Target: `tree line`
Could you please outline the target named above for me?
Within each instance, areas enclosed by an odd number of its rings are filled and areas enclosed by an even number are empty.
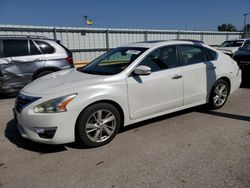
[[[237,30],[235,26],[235,25],[228,23],[230,24],[221,24],[217,27],[218,31],[237,31]],[[244,31],[250,31],[250,24],[246,24],[245,28],[244,26]]]

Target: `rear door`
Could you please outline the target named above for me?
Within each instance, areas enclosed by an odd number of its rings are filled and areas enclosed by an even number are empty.
[[[23,39],[4,39],[3,42],[3,55],[5,58],[10,60],[7,67],[6,68],[6,74],[7,72],[9,79],[7,80],[10,84],[14,84],[18,87],[19,85],[20,87],[25,84],[32,80],[32,76],[35,71],[39,68],[44,66],[45,62],[44,56],[41,52],[31,40]]]
[[[216,56],[215,52],[213,52],[201,46],[189,45],[180,45],[180,57],[182,65],[183,74],[184,80],[184,105],[188,105],[196,103],[204,102],[205,104],[206,99],[210,92],[211,88],[213,84],[216,80],[216,76],[217,64],[215,60]]]

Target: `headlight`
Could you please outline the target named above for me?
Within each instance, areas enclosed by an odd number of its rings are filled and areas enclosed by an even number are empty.
[[[68,110],[66,108],[69,103],[75,98],[77,94],[72,94],[70,95],[69,95],[53,99],[50,100],[38,105],[33,108],[35,109],[33,109],[35,113],[53,113],[64,112]]]

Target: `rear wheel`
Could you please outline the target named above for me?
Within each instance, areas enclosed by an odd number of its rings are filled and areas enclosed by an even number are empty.
[[[104,145],[113,139],[117,133],[120,127],[121,121],[121,117],[119,112],[113,105],[106,103],[99,103],[88,107],[88,108],[83,111],[80,115],[76,127],[77,125],[77,130],[80,141],[84,144],[90,147],[96,147]]]
[[[218,109],[222,107],[225,103],[227,100],[229,93],[229,87],[228,83],[224,80],[218,80],[214,85],[210,94],[209,103],[210,108],[213,109]]]
[[[47,70],[43,71],[39,73],[35,76],[35,79],[37,79],[41,77],[54,72],[55,71],[50,70]]]

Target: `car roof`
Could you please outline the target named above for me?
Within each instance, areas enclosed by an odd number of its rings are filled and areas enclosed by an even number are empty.
[[[51,39],[43,36],[24,35],[0,35],[0,39],[37,39],[42,40],[40,39],[45,40],[53,40],[55,39]]]
[[[171,40],[161,40],[149,41],[139,42],[128,44],[127,44],[121,47],[133,47],[150,48],[158,47],[162,46],[167,45],[186,44],[192,44],[203,45],[203,42],[202,41],[194,40],[184,39],[182,40],[178,39],[175,39]]]
[[[230,39],[223,42],[230,41],[241,41],[250,40],[250,38],[243,38],[239,39]]]

